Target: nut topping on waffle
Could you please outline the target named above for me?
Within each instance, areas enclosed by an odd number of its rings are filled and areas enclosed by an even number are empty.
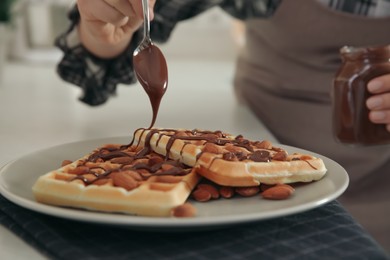
[[[71,163],[67,161],[63,167],[40,177],[33,187],[34,194],[37,200],[44,203],[55,205],[83,208],[102,211],[119,212],[148,216],[169,216],[173,213],[172,209],[181,205],[185,202],[191,191],[199,180],[200,176],[194,172],[192,168],[179,162],[168,159],[144,147],[128,145],[123,146],[110,144],[97,149],[87,156]]]
[[[245,138],[241,135],[235,136],[219,131],[186,130],[166,129],[139,129],[135,131],[135,141],[168,158],[178,160],[187,165],[195,167],[197,173],[210,180],[220,185],[229,186],[257,186],[261,183],[270,184],[275,184],[299,182],[307,182],[318,180],[327,172],[322,160],[311,155],[296,153],[289,155],[284,149],[274,146],[268,141],[251,141]]]

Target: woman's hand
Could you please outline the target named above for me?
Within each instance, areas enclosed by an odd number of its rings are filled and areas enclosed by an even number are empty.
[[[81,42],[88,50],[97,56],[103,58],[112,58],[119,55],[125,50],[129,43],[134,32],[139,29],[143,21],[142,4],[142,0],[77,0],[77,3],[81,19],[78,29]],[[156,0],[149,0],[150,8],[150,18],[153,19],[153,8]]]
[[[388,131],[390,132],[390,73],[382,76],[375,78],[368,83],[367,87],[369,92],[374,95],[367,99],[366,104],[370,111],[369,116],[370,120],[374,123],[385,124]]]

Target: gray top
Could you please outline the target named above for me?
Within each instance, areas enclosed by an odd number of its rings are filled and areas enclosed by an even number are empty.
[[[340,64],[339,49],[345,45],[360,46],[390,44],[390,18],[371,18],[355,16],[329,9],[316,1],[308,0],[283,1],[273,16],[267,20],[259,19],[251,19],[247,21],[247,41],[238,61],[235,79],[235,89],[242,101],[246,102],[277,138],[280,142],[320,153],[340,163],[349,173],[351,181],[350,187],[341,200],[349,211],[381,242],[390,250],[390,221],[386,218],[390,213],[390,190],[386,186],[390,181],[390,146],[352,147],[337,143],[333,137],[330,93],[334,76]]]

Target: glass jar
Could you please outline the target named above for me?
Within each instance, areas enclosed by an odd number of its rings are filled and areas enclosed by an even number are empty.
[[[390,74],[390,45],[385,46],[371,47],[363,47],[359,48],[346,46],[340,49],[342,64],[337,73],[334,81],[332,93],[333,97],[333,129],[336,139],[342,143],[367,145],[384,144],[390,143],[390,132],[387,131],[384,124],[374,124],[369,119],[369,111],[366,105],[367,98],[371,96],[367,89],[367,83],[374,78],[386,74]]]

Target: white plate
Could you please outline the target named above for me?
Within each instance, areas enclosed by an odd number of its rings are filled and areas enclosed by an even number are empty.
[[[198,215],[193,218],[168,218],[132,216],[120,214],[93,212],[83,210],[51,206],[38,203],[34,200],[31,188],[39,176],[59,167],[63,159],[75,160],[104,144],[111,143],[125,144],[130,142],[129,137],[116,137],[83,141],[60,145],[29,154],[7,164],[0,169],[0,191],[3,196],[18,205],[42,213],[68,219],[104,224],[121,225],[133,228],[172,231],[195,229],[206,229],[279,217],[310,210],[333,200],[342,194],[348,186],[349,180],[347,173],[340,165],[326,157],[300,149],[288,146],[278,145],[290,152],[310,153],[323,159],[328,171],[325,177],[319,181],[297,187],[294,196],[287,200],[273,201],[263,199],[259,196],[248,198],[221,199],[204,203],[192,202],[198,210]]]

